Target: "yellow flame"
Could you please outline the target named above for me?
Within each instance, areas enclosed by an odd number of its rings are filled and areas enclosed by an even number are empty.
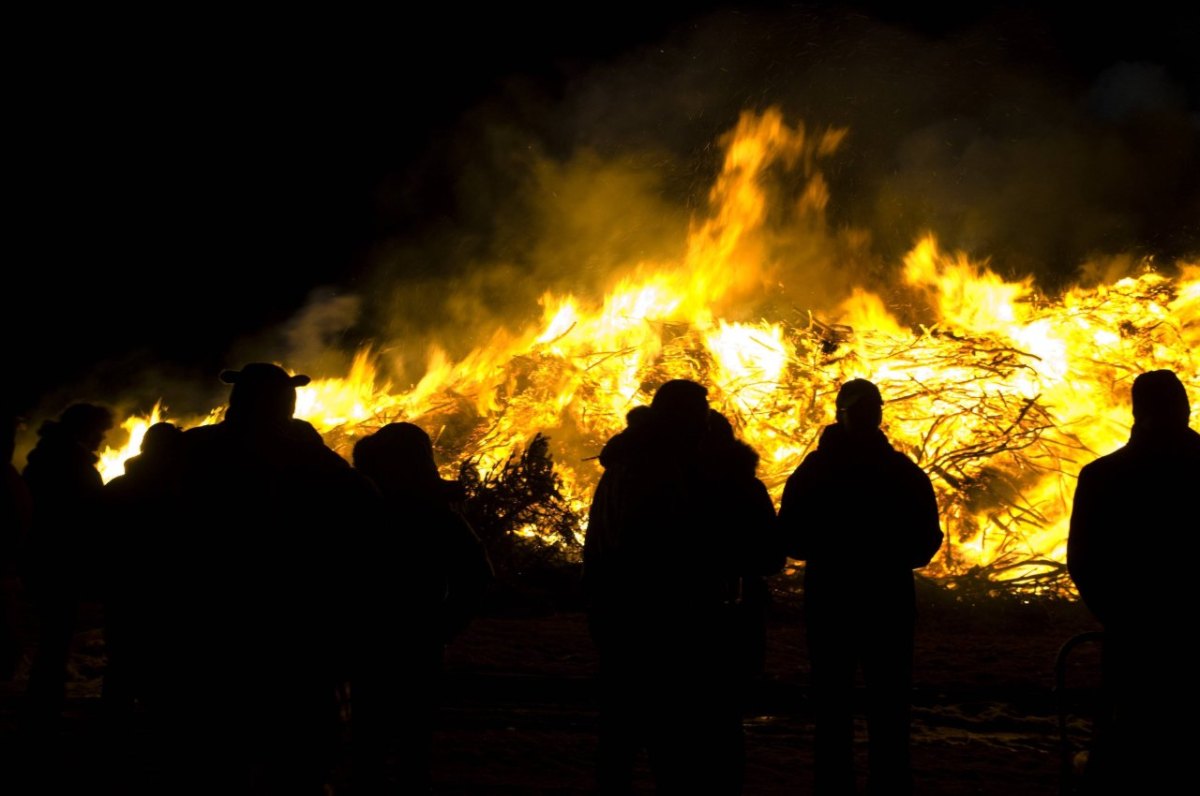
[[[751,304],[787,278],[788,263],[770,262],[762,232],[773,204],[763,176],[770,168],[800,169],[805,182],[799,209],[819,214],[829,197],[816,162],[841,146],[844,129],[811,135],[773,111],[744,115],[726,139],[723,165],[710,194],[711,213],[692,224],[680,262],[630,262],[603,296],[542,295],[542,322],[524,330],[502,329],[456,362],[436,346],[430,351],[425,376],[405,390],[380,382],[371,348],[358,353],[347,376],[318,379],[299,392],[297,415],[311,421],[344,456],[352,440],[391,420],[415,421],[432,431],[447,466],[468,459],[487,472],[543,431],[555,445],[556,468],[568,498],[582,519],[600,470],[594,459],[604,441],[623,427],[626,411],[649,400],[656,385],[669,378],[694,378],[708,386],[713,405],[728,413],[741,435],[761,453],[760,475],[777,500],[787,477],[814,446],[840,384],[853,376],[875,380],[885,397],[885,429],[892,440],[931,474],[937,490],[948,542],[931,570],[946,575],[994,565],[1000,577],[1020,577],[1062,564],[1076,474],[1085,463],[1122,445],[1129,433],[1129,386],[1137,373],[1156,368],[1173,368],[1187,387],[1196,414],[1200,407],[1196,354],[1200,340],[1200,263],[1179,263],[1174,280],[1150,269],[1108,285],[1076,287],[1054,297],[1039,295],[1030,280],[1008,281],[962,254],[942,252],[932,234],[918,241],[902,262],[900,286],[929,309],[920,325],[895,317],[886,298],[859,285],[825,318],[811,309],[803,325],[777,317],[750,322],[725,316],[729,308]],[[155,415],[130,427],[133,449]],[[542,533],[530,525],[521,535]]]
[[[113,448],[106,445],[100,454],[97,466],[105,483],[124,473],[124,464],[125,460],[139,453],[142,441],[148,428],[163,419],[162,414],[164,410],[159,400],[154,406],[148,416],[130,416],[121,423],[121,427],[128,433],[128,439],[124,445],[119,448]]]

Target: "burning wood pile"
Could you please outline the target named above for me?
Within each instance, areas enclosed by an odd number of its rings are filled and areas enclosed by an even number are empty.
[[[544,295],[542,323],[519,332],[500,330],[489,341],[458,359],[434,349],[423,377],[404,391],[377,381],[388,363],[370,349],[359,351],[347,376],[318,379],[300,391],[297,414],[315,424],[332,447],[348,456],[354,440],[393,420],[408,420],[431,432],[445,477],[460,481],[467,511],[501,559],[577,561],[602,444],[623,427],[626,411],[649,400],[657,385],[670,378],[691,378],[709,387],[710,400],[761,455],[759,474],[777,501],[787,478],[833,419],[833,398],[842,381],[869,377],[885,396],[884,427],[889,438],[930,474],[938,494],[947,543],[927,573],[950,588],[1068,594],[1064,551],[1076,475],[1084,463],[1125,443],[1130,428],[1129,386],[1140,371],[1174,369],[1191,393],[1195,419],[1200,407],[1200,263],[1176,263],[1171,269],[1131,268],[1132,276],[1051,296],[1041,294],[1030,280],[1008,281],[963,255],[942,253],[932,235],[916,244],[886,289],[849,287],[821,309],[797,309],[795,294],[771,288],[788,282],[788,267],[759,261],[763,248],[756,236],[767,224],[765,172],[773,162],[799,163],[808,182],[804,201],[820,206],[822,191],[813,162],[837,148],[840,135],[807,136],[771,113],[745,117],[728,139],[725,165],[711,193],[712,216],[691,228],[680,263],[633,263],[600,299]],[[120,472],[120,460],[134,452],[151,417],[129,419],[130,444],[106,454],[107,476]]]

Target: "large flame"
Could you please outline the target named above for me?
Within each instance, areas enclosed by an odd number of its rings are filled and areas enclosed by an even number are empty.
[[[155,404],[148,416],[130,416],[121,423],[121,427],[128,435],[124,444],[119,448],[106,447],[100,454],[97,466],[105,482],[124,473],[124,461],[138,453],[146,432],[150,426],[163,420],[165,416],[161,402]]]
[[[1076,477],[1083,464],[1122,445],[1129,435],[1129,385],[1140,371],[1170,367],[1188,386],[1195,419],[1200,403],[1195,356],[1200,336],[1200,263],[1176,263],[1174,279],[1145,266],[1139,274],[1097,287],[1077,287],[1055,297],[1040,295],[1030,280],[1010,282],[963,255],[942,252],[932,234],[916,244],[899,269],[907,303],[922,305],[923,321],[899,317],[881,292],[854,286],[836,308],[789,318],[746,316],[745,306],[771,306],[765,298],[788,280],[788,263],[772,262],[762,234],[772,207],[765,176],[770,168],[803,173],[797,211],[819,213],[829,197],[815,162],[837,150],[845,131],[833,129],[817,135],[786,125],[779,113],[745,114],[726,140],[724,164],[710,193],[711,213],[692,224],[681,261],[628,263],[603,297],[544,294],[542,323],[523,330],[499,329],[487,342],[456,361],[439,349],[431,350],[425,377],[405,390],[380,381],[380,361],[371,349],[361,350],[346,377],[321,378],[300,389],[297,414],[313,423],[346,457],[354,440],[391,420],[415,421],[433,433],[448,473],[465,460],[486,472],[541,433],[551,436],[558,474],[581,518],[601,469],[593,460],[605,440],[622,428],[627,410],[648,401],[658,383],[680,376],[707,384],[711,398],[762,456],[759,473],[777,500],[784,482],[832,419],[833,396],[844,379],[863,376],[877,383],[885,397],[885,432],[932,475],[948,540],[931,570],[950,576],[985,568],[997,579],[1018,579],[1061,568]],[[151,418],[129,420],[130,444],[105,458],[105,478],[119,471],[120,460],[134,451]]]

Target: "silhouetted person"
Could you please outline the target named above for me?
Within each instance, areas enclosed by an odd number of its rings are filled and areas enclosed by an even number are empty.
[[[877,386],[862,378],[843,384],[836,399],[837,422],[823,429],[817,449],[807,456],[785,484],[778,520],[791,557],[805,562],[804,606],[815,717],[814,777],[817,795],[856,793],[853,747],[853,694],[860,664],[866,689],[869,751],[868,792],[882,796],[911,794],[910,727],[913,638],[916,612],[913,570],[927,565],[943,542],[936,499],[929,477],[909,458],[893,448],[880,428],[883,402]]]
[[[429,434],[414,424],[397,421],[356,442],[353,453],[354,466],[376,484],[383,496],[382,511],[363,536],[356,572],[359,591],[358,628],[350,681],[353,743],[354,790],[355,794],[413,793],[429,791],[432,738],[442,676],[444,650],[476,614],[495,575],[488,554],[470,525],[451,503],[454,484],[440,478]]]
[[[158,701],[169,778],[163,792],[250,794],[322,794],[338,729],[337,684],[346,674],[348,567],[352,537],[377,494],[371,484],[325,444],[310,423],[294,418],[296,389],[310,381],[271,363],[253,363],[220,376],[232,388],[223,421],[184,431],[175,552],[157,563],[167,569],[168,626],[160,628],[161,657],[172,669],[155,678],[165,685]]]
[[[175,543],[179,529],[176,515],[181,494],[183,463],[183,429],[170,422],[158,422],[147,429],[140,445],[140,452],[124,461],[124,472],[104,485],[106,531],[104,598],[104,634],[106,661],[102,694],[109,716],[118,721],[128,719],[137,705],[160,694],[162,686],[150,680],[163,675],[169,667],[156,644],[157,636],[173,619],[164,610],[163,594],[168,591],[173,567],[163,554]]]
[[[708,424],[699,449],[699,478],[708,500],[705,533],[695,543],[710,545],[715,554],[714,567],[724,569],[725,587],[723,625],[716,630],[724,635],[719,641],[720,681],[701,698],[712,699],[715,708],[724,711],[730,754],[728,776],[713,788],[733,794],[741,790],[745,758],[743,716],[752,687],[765,674],[767,608],[770,597],[766,577],[780,572],[787,561],[777,532],[775,507],[767,489],[756,473],[759,457],[750,445],[737,438],[729,420],[716,409],[710,409]]]
[[[1082,467],[1076,488],[1068,538],[1068,569],[1083,601],[1104,627],[1103,688],[1110,713],[1101,718],[1083,776],[1087,793],[1170,793],[1185,774],[1188,756],[1194,753],[1192,735],[1170,728],[1182,726],[1196,706],[1193,681],[1196,671],[1188,653],[1196,606],[1193,566],[1197,549],[1196,497],[1200,486],[1200,435],[1189,427],[1190,404],[1185,387],[1171,370],[1156,370],[1138,375],[1132,386],[1133,425],[1127,445]],[[1154,562],[1142,564],[1136,556],[1149,550]]]
[[[99,572],[96,557],[98,536],[104,531],[97,527],[103,481],[97,467],[97,452],[114,421],[110,409],[89,403],[77,403],[66,408],[57,419],[44,422],[38,432],[39,440],[29,454],[23,476],[33,500],[33,524],[25,550],[22,579],[32,599],[37,621],[37,646],[26,692],[24,709],[25,729],[37,736],[55,732],[63,705],[67,665],[82,601],[96,601]]]
[[[727,621],[734,550],[715,534],[724,526],[715,516],[721,503],[704,477],[701,452],[709,417],[706,388],[689,380],[672,380],[659,387],[649,408],[631,411],[627,428],[607,442],[599,458],[604,470],[592,500],[584,552],[584,587],[588,601],[589,625],[599,656],[600,697],[598,779],[602,793],[630,793],[638,751],[647,750],[658,793],[735,793],[741,784],[735,750],[730,742],[729,705],[737,703],[738,683],[730,679]]]
[[[18,565],[20,551],[24,549],[32,524],[32,499],[27,485],[12,462],[18,419],[15,411],[5,410],[2,446],[6,457],[3,488],[0,492],[0,682],[12,679],[21,654],[22,643],[20,621],[21,588]]]

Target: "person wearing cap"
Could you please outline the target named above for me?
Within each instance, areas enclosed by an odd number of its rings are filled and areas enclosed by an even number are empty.
[[[1194,568],[1197,529],[1195,500],[1200,482],[1200,435],[1189,426],[1191,407],[1187,390],[1174,371],[1159,369],[1139,374],[1132,383],[1132,428],[1126,445],[1085,465],[1079,473],[1070,520],[1067,555],[1068,571],[1083,601],[1104,629],[1102,672],[1107,714],[1099,721],[1083,773],[1085,793],[1172,792],[1182,759],[1194,751],[1183,735],[1163,731],[1195,704],[1188,685],[1195,673],[1190,656],[1172,653],[1173,646],[1185,643],[1180,631],[1193,627],[1195,612]],[[1132,560],[1132,553],[1160,549],[1164,553],[1146,564]]]
[[[159,630],[161,655],[173,667],[169,679],[155,675],[152,682],[165,686],[157,698],[168,778],[163,792],[196,793],[227,792],[321,794],[328,777],[338,725],[337,693],[346,666],[350,557],[355,550],[354,535],[367,529],[378,490],[326,444],[313,426],[295,417],[296,389],[309,383],[309,376],[294,375],[273,363],[259,362],[221,373],[221,380],[232,387],[222,421],[185,430],[182,437],[178,505],[171,533],[176,542],[159,563],[170,570],[161,599],[168,603],[171,622]]]
[[[928,565],[943,541],[935,492],[928,476],[913,460],[893,447],[881,429],[884,401],[875,383],[854,378],[841,386],[836,399],[836,422],[822,429],[817,449],[806,456],[786,482],[777,519],[788,556],[804,562],[804,614],[810,660],[815,727],[814,788],[815,794],[855,794],[853,699],[857,671],[861,665],[867,700],[869,793],[902,796],[913,791],[909,749],[913,643],[916,609],[913,570]]]

